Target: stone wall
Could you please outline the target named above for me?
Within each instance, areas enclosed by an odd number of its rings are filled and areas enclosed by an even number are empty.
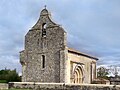
[[[12,82],[10,83],[9,84],[9,88],[28,88],[34,90],[120,90],[120,85],[115,85],[117,86],[111,85],[97,84],[71,84],[57,83],[41,83],[27,82],[13,82],[15,83]]]
[[[45,82],[49,83],[51,82],[58,83],[62,82],[63,84],[65,81],[65,60],[67,60],[66,51],[67,53],[66,46],[66,33],[62,27],[57,24],[56,24],[51,20],[49,12],[48,13],[47,9],[43,9],[41,12],[40,17],[36,24],[31,28],[25,36],[25,50],[21,51],[20,54],[20,61],[22,65],[22,81],[25,82]],[[44,26],[45,24],[46,26],[46,27]]]
[[[68,54],[68,58],[69,64],[66,66],[69,66],[71,70],[67,70],[72,72],[68,72],[68,75],[70,75],[71,80],[72,81],[67,83],[74,83],[75,77],[74,79],[75,75],[74,76],[75,73],[75,68],[76,66],[80,66],[81,68],[80,69],[82,74],[80,76],[83,80],[82,81],[83,83],[87,83],[87,84],[92,82],[92,79],[93,81],[96,77],[96,60],[85,56],[82,56],[82,55],[69,52]],[[71,64],[71,66],[68,65]],[[69,69],[68,67],[67,69]]]
[[[0,90],[7,89],[8,89],[8,84],[1,83],[0,86]]]

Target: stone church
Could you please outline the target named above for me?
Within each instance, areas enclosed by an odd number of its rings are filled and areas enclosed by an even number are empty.
[[[99,60],[95,57],[91,56],[87,54],[82,53],[76,50],[67,47],[67,34],[63,28],[58,24],[52,21],[51,16],[51,15],[46,8],[41,11],[40,16],[37,22],[28,32],[25,36],[25,50],[21,51],[20,54],[20,62],[22,66],[22,81],[25,82],[35,82],[58,83],[91,83],[96,77],[96,61]]]

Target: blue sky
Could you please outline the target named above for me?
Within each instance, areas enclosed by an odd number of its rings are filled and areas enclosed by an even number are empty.
[[[35,24],[39,17],[40,13],[40,12],[44,7],[44,5],[47,5],[47,8],[51,13],[54,21],[62,26],[67,32],[68,46],[77,49],[82,52],[95,56],[99,58],[98,65],[115,65],[120,66],[120,34],[120,0],[0,0],[0,69],[7,68],[8,68],[12,69],[17,68],[17,70],[21,72],[21,66],[19,62],[19,51],[23,50],[24,46],[24,37],[25,35],[31,27]]]

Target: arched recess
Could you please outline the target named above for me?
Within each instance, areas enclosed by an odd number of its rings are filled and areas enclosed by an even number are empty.
[[[48,24],[44,23],[42,25],[42,37],[46,37],[46,29],[47,25]]]
[[[80,65],[76,65],[74,71],[74,83],[83,83],[84,77],[84,71],[82,66]]]

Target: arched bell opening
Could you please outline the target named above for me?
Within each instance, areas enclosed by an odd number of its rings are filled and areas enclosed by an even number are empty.
[[[48,24],[44,23],[42,25],[42,37],[46,37],[46,29],[47,25]]]

